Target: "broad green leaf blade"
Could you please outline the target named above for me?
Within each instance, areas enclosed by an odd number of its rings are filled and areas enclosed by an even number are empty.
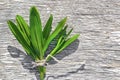
[[[77,34],[73,36],[66,41],[60,48],[56,53],[59,53],[60,52],[68,46],[73,42],[79,37],[79,34]]]
[[[62,43],[64,40],[63,36],[61,36],[58,40],[56,47],[57,48],[59,48]]]
[[[38,10],[37,11],[36,7],[32,7],[30,10],[30,27],[31,41],[33,46],[36,52],[36,53],[40,55],[40,59],[44,58],[43,57],[43,52],[44,54],[43,49],[43,39],[42,30],[42,26],[40,16]]]
[[[33,55],[33,52],[29,45],[28,43],[27,45],[27,43],[19,29],[13,22],[9,20],[8,22],[7,22],[10,29],[13,34],[19,42],[23,47],[27,53],[27,54],[32,55],[30,56],[34,58],[33,59],[37,58],[35,57],[37,56]]]
[[[52,54],[56,53],[56,51],[58,51],[61,46],[65,41],[63,37],[62,35],[59,39],[58,38],[57,44],[54,49],[49,53]]]
[[[44,48],[44,52],[45,52],[49,45],[52,40],[57,36],[64,26],[66,22],[67,18],[66,16],[66,18],[62,19],[58,24],[56,28],[53,32],[49,37],[45,44]]]
[[[59,32],[61,33],[57,33],[59,34],[52,40],[50,44],[52,45],[56,45],[56,44],[58,41],[60,37],[65,37],[67,35],[66,32],[68,25],[67,25]]]
[[[20,31],[17,27],[13,22],[9,20],[10,21],[7,21],[9,27],[13,34],[19,42],[20,43],[22,43],[22,41],[20,40],[24,39]],[[18,37],[18,35],[19,35],[19,36]]]
[[[20,30],[24,38],[29,45],[30,45],[30,30],[28,25],[25,20],[24,20],[22,16],[18,15],[16,16],[16,20],[18,27]]]
[[[77,34],[73,36],[66,41],[62,41],[61,38],[60,38],[57,46],[51,51],[50,55],[54,56],[59,53],[73,42],[79,37],[79,34]],[[50,56],[47,56],[46,60],[48,61],[52,58]],[[60,44],[60,42],[61,42],[61,43]]]
[[[46,41],[47,40],[50,34],[52,27],[53,15],[51,14],[43,30],[43,37]]]
[[[68,25],[66,25],[60,32],[56,37],[56,39],[59,39],[61,37],[65,37],[66,36],[66,32]]]

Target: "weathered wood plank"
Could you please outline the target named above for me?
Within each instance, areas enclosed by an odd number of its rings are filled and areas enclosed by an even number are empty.
[[[39,8],[43,22],[46,21],[49,16],[51,12],[54,16],[54,24],[62,18],[66,16],[68,16],[68,22],[69,26],[74,28],[74,33],[80,33],[81,35],[78,40],[69,47],[67,49],[57,56],[58,59],[63,59],[60,61],[64,61],[79,62],[86,61],[86,63],[85,70],[80,71],[82,70],[79,69],[81,65],[79,64],[73,65],[67,64],[59,64],[61,63],[52,64],[52,61],[47,67],[47,71],[46,80],[120,80],[120,0],[0,0],[0,80],[37,80],[36,75],[38,79],[38,75],[35,70],[31,70],[29,66],[30,66],[30,61],[31,61],[29,57],[25,55],[23,50],[21,47],[10,32],[6,23],[7,20],[12,19],[14,20],[16,14],[20,14],[25,17],[26,20],[28,20],[29,10],[30,6],[35,5]]]

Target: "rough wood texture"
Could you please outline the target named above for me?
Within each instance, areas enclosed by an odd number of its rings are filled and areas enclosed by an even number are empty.
[[[24,51],[15,39],[8,28],[6,21],[10,19],[15,19],[15,14],[20,14],[25,17],[26,20],[28,20],[29,10],[30,6],[34,5],[38,7],[41,13],[41,17],[44,23],[47,19],[48,17],[51,12],[54,16],[54,24],[62,18],[66,16],[68,16],[68,22],[69,26],[74,28],[74,30],[73,34],[76,33],[80,33],[81,35],[78,40],[56,57],[62,61],[71,61],[72,63],[86,61],[86,63],[85,70],[80,70],[80,68],[81,64],[73,64],[75,65],[69,64],[53,63],[51,62],[47,67],[47,71],[46,80],[120,80],[120,0],[0,0],[0,80],[40,80],[36,78],[39,78],[37,73],[35,69],[30,69],[31,65],[30,63],[31,61],[29,57],[25,55]]]

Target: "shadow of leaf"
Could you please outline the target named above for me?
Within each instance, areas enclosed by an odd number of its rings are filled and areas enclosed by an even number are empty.
[[[55,56],[58,60],[62,60],[64,57],[68,56],[73,53],[78,49],[79,44],[79,40],[78,39],[76,40],[65,49],[60,53]],[[49,63],[50,65],[58,63],[52,59],[53,60],[49,61]],[[47,53],[47,55],[48,55],[48,54]]]
[[[39,80],[39,74],[37,69],[36,68],[32,68],[33,65],[32,64],[33,59],[28,55],[19,49],[15,47],[11,46],[9,46],[7,47],[8,51],[13,58],[17,58],[21,63],[24,69],[28,69],[31,73],[34,73],[37,79],[38,80]],[[60,60],[69,55],[73,53],[77,50],[79,44],[79,40],[78,39],[75,41],[64,50],[59,54],[58,53],[55,57]],[[49,63],[50,65],[55,64],[57,63],[53,60],[52,59]],[[73,72],[68,73],[70,74]],[[59,75],[58,77],[60,77]]]
[[[28,69],[31,73],[34,73],[37,79],[38,80],[39,80],[39,74],[37,69],[36,68],[32,68],[33,65],[32,64],[33,59],[28,55],[22,51],[17,48],[12,46],[8,46],[7,49],[10,54],[13,58],[17,58],[21,63],[24,69]]]
[[[80,67],[73,71],[67,72],[66,74],[55,76],[48,76],[46,80],[49,80],[51,78],[57,79],[63,77],[67,77],[71,75],[79,72],[79,71],[86,70],[84,69],[85,65],[86,64],[82,64]]]

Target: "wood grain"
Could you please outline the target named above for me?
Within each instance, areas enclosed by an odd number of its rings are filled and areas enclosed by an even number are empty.
[[[48,18],[50,14],[54,14],[54,21],[53,26],[55,26],[58,21],[62,18],[67,16],[68,18],[69,29],[74,28],[73,34],[78,33],[82,34],[81,35],[77,41],[72,44],[65,50],[60,54],[56,56],[56,57],[62,61],[71,61],[72,63],[86,61],[85,68],[85,70],[81,70],[79,69],[81,65],[81,64],[72,65],[68,64],[61,64],[55,63],[51,61],[47,67],[47,71],[46,78],[45,80],[120,80],[120,0],[0,0],[0,80],[37,80],[38,76],[39,76],[35,69],[30,69],[30,63],[31,61],[30,57],[25,54],[23,49],[22,48],[16,40],[8,28],[6,21],[10,19],[14,21],[15,21],[15,16],[18,14],[22,15],[28,22],[29,14],[29,8],[34,5],[37,6],[41,14],[41,17],[43,25],[46,23],[44,23]]]

